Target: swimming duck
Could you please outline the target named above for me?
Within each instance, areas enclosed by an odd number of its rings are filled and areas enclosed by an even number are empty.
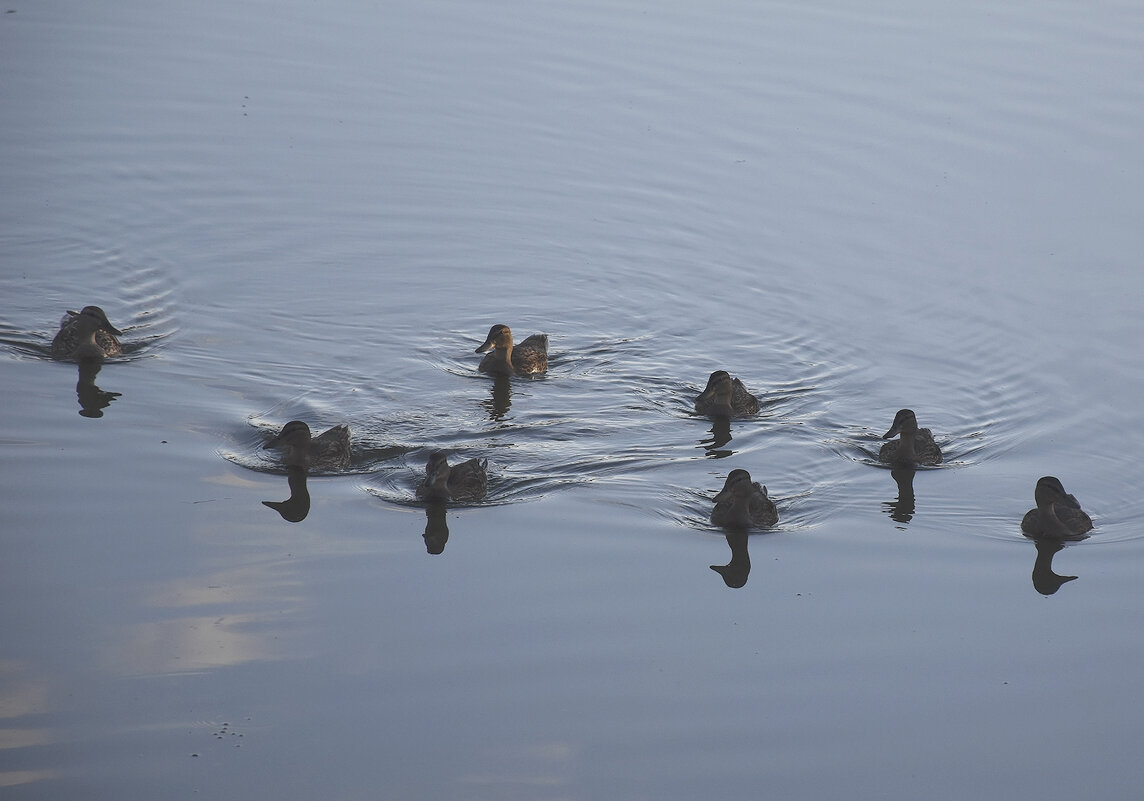
[[[544,334],[534,334],[514,346],[512,333],[508,325],[498,324],[492,326],[484,343],[474,351],[478,353],[487,353],[478,366],[480,372],[505,375],[517,374],[528,375],[546,371],[547,367],[548,335]]]
[[[294,420],[286,423],[281,432],[262,447],[266,449],[282,448],[282,463],[288,467],[303,467],[323,469],[345,469],[350,463],[350,433],[348,427],[344,425],[336,426],[313,438],[309,426],[303,421]]]
[[[108,356],[116,356],[122,354],[122,348],[116,336],[123,334],[110,323],[104,311],[98,306],[88,305],[79,312],[68,310],[61,320],[60,327],[51,344],[51,356],[57,359],[73,359],[77,361],[99,361]]]
[[[778,520],[778,512],[775,504],[768,496],[766,487],[752,481],[749,472],[743,469],[737,469],[730,471],[723,488],[715,497],[715,506],[711,515],[711,520],[714,525],[729,528],[763,527],[775,524]]]
[[[912,410],[902,409],[897,412],[890,430],[883,435],[883,439],[889,439],[900,434],[900,439],[887,442],[881,447],[878,460],[891,464],[904,465],[920,464],[925,465],[935,465],[942,462],[942,454],[929,429],[919,429],[915,414]]]
[[[738,417],[756,414],[760,408],[759,400],[747,391],[740,379],[731,377],[726,371],[718,370],[711,374],[705,388],[695,400],[695,408],[698,413],[714,417]]]
[[[476,501],[484,498],[487,490],[487,459],[481,460],[474,458],[453,466],[449,466],[445,452],[437,451],[430,455],[426,468],[426,477],[416,492],[418,499],[434,501]]]
[[[1092,520],[1081,508],[1075,497],[1065,491],[1058,478],[1046,475],[1037,481],[1035,489],[1035,497],[1037,508],[1027,512],[1021,522],[1022,531],[1031,536],[1065,540],[1085,539],[1084,535],[1093,528]]]

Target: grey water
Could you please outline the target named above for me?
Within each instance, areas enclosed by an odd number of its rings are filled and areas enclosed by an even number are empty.
[[[1129,2],[1018,4],[687,2],[119,3],[13,3],[0,14],[0,460],[0,784],[5,798],[562,799],[647,798],[1130,799],[1141,791],[1143,476],[1144,321],[1144,6]],[[350,468],[290,476],[262,445],[290,419],[352,429]],[[124,333],[125,353],[92,372],[48,357],[61,314],[96,303]],[[1026,539],[1019,528],[1039,476],[1057,475],[1095,521],[1090,538],[1063,546]],[[550,367],[541,378],[499,380],[477,373],[475,348],[495,322],[551,337]],[[429,452],[490,460],[487,500],[428,511],[413,496]],[[748,536],[710,526],[711,499],[732,469],[747,468],[778,503],[779,524]],[[935,434],[945,461],[907,476],[877,464],[881,435],[904,406]],[[757,417],[722,424],[693,415],[692,400],[716,368],[740,377],[764,404]]]

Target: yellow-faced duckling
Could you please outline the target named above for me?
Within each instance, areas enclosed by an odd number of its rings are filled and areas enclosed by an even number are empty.
[[[886,463],[898,465],[936,465],[942,462],[942,454],[929,429],[919,428],[915,414],[912,410],[902,409],[897,412],[891,427],[882,437],[887,440],[900,434],[900,439],[887,442],[882,446],[879,455],[879,460]]]
[[[426,468],[426,477],[415,493],[419,499],[430,501],[478,501],[484,498],[487,490],[487,459],[482,460],[474,458],[453,466],[449,466],[445,452],[437,451],[430,455]]]
[[[57,359],[73,359],[77,361],[102,361],[105,357],[121,355],[122,349],[117,337],[123,334],[110,323],[105,313],[100,307],[90,305],[85,307],[79,312],[68,310],[60,322],[60,327],[51,344],[51,356]]]
[[[774,525],[778,520],[778,512],[775,504],[768,496],[766,487],[752,481],[749,472],[743,469],[736,469],[730,472],[723,488],[715,497],[715,506],[711,515],[711,520],[714,525],[727,528],[739,528],[764,527]]]
[[[478,369],[482,372],[500,375],[529,375],[546,371],[547,367],[548,335],[544,334],[534,334],[514,346],[512,333],[508,325],[499,324],[492,326],[484,343],[475,350],[476,353],[487,353],[480,363]]]
[[[1061,483],[1056,477],[1046,476],[1038,480],[1035,489],[1036,508],[1028,511],[1021,522],[1022,531],[1029,536],[1063,540],[1073,540],[1084,539],[1084,535],[1093,528],[1092,520],[1082,509],[1074,496],[1066,492]]]
[[[309,426],[303,421],[294,420],[287,423],[279,434],[263,446],[264,449],[282,449],[282,463],[288,467],[303,467],[311,469],[344,469],[349,465],[351,452],[349,428],[344,425],[336,426],[313,438]]]
[[[757,398],[747,391],[740,379],[731,377],[727,371],[719,370],[711,374],[705,388],[695,400],[695,409],[700,414],[715,417],[738,417],[754,415],[760,410],[760,404]]]

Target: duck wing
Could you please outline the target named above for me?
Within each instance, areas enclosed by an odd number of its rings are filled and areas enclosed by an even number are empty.
[[[753,524],[760,526],[769,526],[775,524],[778,520],[777,507],[767,494],[766,488],[755,483],[749,506],[749,515]]]
[[[914,442],[914,450],[919,464],[932,465],[940,464],[943,459],[942,453],[934,438],[930,429],[922,428],[917,431]]]
[[[481,500],[487,493],[487,459],[482,460],[474,458],[452,467],[449,476],[449,494],[456,500]]]
[[[732,407],[736,414],[745,415],[752,415],[757,413],[760,408],[760,404],[756,396],[752,395],[739,378],[733,378],[732,403]]]

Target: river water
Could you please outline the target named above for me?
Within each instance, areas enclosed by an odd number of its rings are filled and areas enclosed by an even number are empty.
[[[1144,444],[1144,6],[1134,3],[27,3],[0,15],[0,785],[9,799],[1137,798]],[[302,496],[264,444],[285,422],[351,428],[353,461],[347,470],[314,472],[307,497],[281,514],[261,502]],[[125,353],[93,375],[48,357],[62,312],[95,303],[124,331]],[[429,452],[489,459],[489,496],[483,503],[426,511],[414,498]],[[1056,475],[1094,518],[1089,539],[1060,548],[1021,533],[1040,475]],[[707,518],[728,471],[744,467],[778,502],[779,524],[749,537],[712,528]],[[494,322],[551,337],[548,373],[492,380],[473,351]],[[899,408],[913,408],[945,451],[945,462],[907,477],[877,465],[880,438]],[[714,369],[727,369],[763,399],[757,417],[720,426],[693,414],[692,401]]]

